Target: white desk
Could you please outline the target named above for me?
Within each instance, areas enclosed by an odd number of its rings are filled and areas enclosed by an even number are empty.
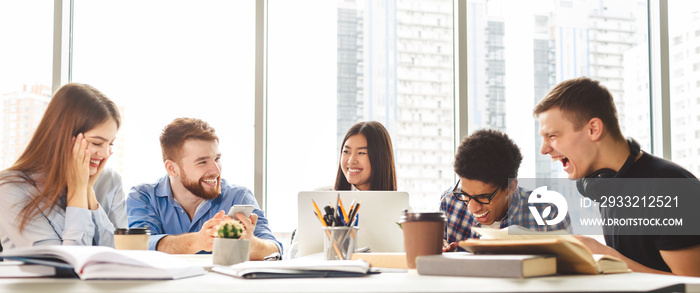
[[[695,278],[633,273],[609,275],[548,277],[524,279],[478,278],[427,276],[418,275],[414,270],[407,273],[386,273],[356,278],[274,279],[253,280],[236,278],[211,272],[201,276],[169,281],[83,281],[76,279],[0,279],[0,292],[261,292],[446,292],[613,292],[617,291],[634,292],[683,292],[686,287],[688,292],[700,292],[700,278]]]
[[[430,276],[418,275],[414,269],[407,272],[388,272],[363,277],[339,278],[275,279],[241,279],[213,272],[209,272],[201,276],[169,281],[136,281],[132,280],[108,281],[84,281],[77,279],[46,279],[42,278],[26,279],[0,279],[0,292],[182,292],[254,292],[258,293],[271,292],[439,292],[628,292],[700,292],[700,278],[669,276],[652,274],[632,273],[605,275],[585,275],[531,278],[527,279],[497,278],[477,278]],[[211,267],[211,255],[180,255],[180,257],[201,266]]]

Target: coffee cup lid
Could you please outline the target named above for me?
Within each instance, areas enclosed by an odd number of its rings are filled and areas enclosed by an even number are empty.
[[[405,209],[404,212],[399,219],[399,223],[409,222],[414,221],[446,221],[446,218],[443,212],[418,212],[410,213]]]
[[[136,228],[117,228],[114,233],[116,235],[133,235],[146,234],[150,234],[150,231],[148,227],[138,227]]]

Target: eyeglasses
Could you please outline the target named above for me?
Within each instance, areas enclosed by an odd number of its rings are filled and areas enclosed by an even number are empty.
[[[503,185],[499,185],[495,191],[490,194],[470,195],[462,191],[460,186],[461,180],[459,180],[453,189],[452,194],[455,198],[464,202],[468,204],[472,199],[476,200],[479,204],[489,204],[493,198]]]

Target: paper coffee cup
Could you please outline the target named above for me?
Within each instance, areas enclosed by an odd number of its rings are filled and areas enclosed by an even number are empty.
[[[148,250],[150,234],[150,230],[146,227],[141,228],[119,228],[115,230],[114,235],[115,245],[115,249],[128,250]]]
[[[419,213],[408,213],[406,210],[399,220],[403,231],[404,239],[404,246],[406,254],[407,265],[409,269],[415,269],[416,265],[415,261],[416,257],[424,255],[436,255],[442,253],[442,249],[446,220],[445,215],[441,212]]]

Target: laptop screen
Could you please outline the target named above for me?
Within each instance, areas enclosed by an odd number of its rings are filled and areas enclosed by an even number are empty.
[[[323,215],[323,210],[326,205],[335,206],[339,194],[346,212],[353,201],[361,203],[358,213],[359,227],[357,238],[357,250],[368,246],[371,252],[403,252],[404,248],[402,231],[397,223],[404,210],[409,208],[409,196],[407,192],[389,191],[303,191],[298,193],[298,222],[296,235],[298,243],[298,256],[323,252],[323,240],[322,225],[319,219],[314,213],[315,209],[312,200],[316,202]]]

